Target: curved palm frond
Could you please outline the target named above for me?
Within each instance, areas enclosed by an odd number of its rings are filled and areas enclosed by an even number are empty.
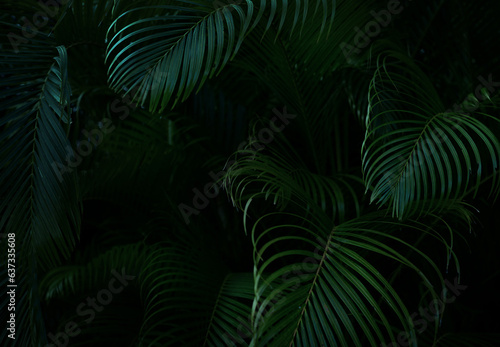
[[[58,56],[52,59],[53,50],[49,47],[38,46],[39,51],[33,53],[23,59],[17,59],[14,54],[9,64],[16,65],[16,72],[21,64],[25,69],[25,75],[10,76],[3,81],[3,86],[9,86],[1,93],[4,100],[0,106],[7,113],[2,117],[1,124],[4,130],[2,136],[1,166],[6,169],[2,172],[0,196],[4,198],[0,207],[3,216],[0,222],[0,228],[12,232],[27,233],[23,235],[19,234],[28,244],[32,242],[44,247],[45,252],[38,252],[43,266],[48,267],[56,265],[61,259],[56,249],[62,252],[62,258],[67,257],[74,242],[74,236],[62,230],[70,230],[79,225],[79,213],[77,201],[74,195],[67,193],[66,189],[76,189],[75,175],[69,174],[67,180],[61,180],[60,172],[62,164],[66,162],[68,142],[61,123],[71,123],[69,104],[71,89],[67,80],[67,62],[66,51],[63,46],[57,47]],[[44,76],[37,72],[30,73],[29,58],[32,64],[45,65],[48,73]],[[24,103],[19,103],[22,98]]]
[[[206,80],[219,72],[238,51],[246,35],[262,20],[269,4],[262,0],[258,13],[254,15],[254,5],[252,0],[244,0],[241,5],[229,4],[218,7],[207,1],[189,1],[179,0],[171,5],[137,7],[124,11],[110,27],[108,47],[106,59],[109,63],[109,80],[112,88],[120,92],[124,87],[126,92],[135,89],[134,96],[143,104],[150,95],[149,111],[164,110],[172,97],[174,99],[172,107],[179,101],[184,101],[196,87],[200,88]],[[274,0],[270,2],[266,32],[276,19],[280,18],[278,33],[283,26],[288,13],[294,12],[294,28],[300,12],[300,2],[297,1],[294,11],[288,9],[289,5],[287,0],[280,4],[281,16],[277,15],[278,1]],[[335,9],[333,4],[331,12],[324,11],[321,33],[329,19],[332,23]],[[318,5],[322,3],[324,10],[329,9],[327,3],[318,1]],[[143,19],[126,22],[131,16]],[[162,14],[150,15],[153,10]],[[307,11],[303,11],[303,19],[307,17]]]
[[[138,277],[141,272],[148,253],[144,243],[140,243],[117,246],[93,258],[86,265],[66,265],[53,269],[47,273],[41,281],[40,286],[40,291],[48,301],[58,297],[80,295],[91,292],[99,287],[107,284],[112,276],[112,269],[119,273],[124,269],[127,275]]]
[[[45,336],[43,321],[40,316],[41,299],[38,292],[37,273],[55,267],[70,256],[79,233],[81,212],[78,199],[78,188],[75,172],[68,165],[67,158],[73,154],[63,126],[69,127],[72,121],[69,107],[71,91],[68,81],[66,48],[62,46],[51,48],[52,42],[42,33],[39,38],[33,38],[22,46],[21,54],[3,53],[2,70],[5,74],[1,82],[0,125],[2,132],[0,139],[0,166],[2,170],[0,174],[0,230],[6,233],[14,233],[16,238],[16,264],[18,268],[16,282],[19,286],[17,306],[19,323],[18,328],[27,332],[18,340],[26,345],[37,344]],[[61,172],[66,170],[70,172],[63,180]]]
[[[227,345],[232,343],[238,346],[246,346],[253,334],[251,330],[249,321],[251,314],[251,304],[254,297],[253,287],[254,283],[252,273],[231,273],[226,276],[219,292],[218,297],[213,309],[204,343],[207,346],[219,346],[224,343]]]
[[[342,76],[346,65],[346,52],[343,45],[354,45],[355,28],[363,26],[371,20],[370,9],[377,6],[376,1],[356,4],[338,0],[335,4],[334,19],[327,35],[320,34],[323,27],[322,13],[314,13],[309,21],[307,26],[295,31],[292,21],[285,21],[282,35],[279,35],[279,29],[272,26],[269,28],[259,25],[246,37],[241,48],[241,53],[231,62],[231,67],[255,74],[261,88],[279,101],[272,100],[274,106],[287,105],[289,112],[299,115],[291,127],[301,129],[296,134],[296,145],[305,147],[310,156],[310,167],[315,166],[314,171],[320,174],[330,174],[334,172],[344,172],[349,165],[345,163],[353,158],[348,148],[349,142],[347,138],[355,132],[345,114]],[[365,62],[360,56],[353,68],[357,70]],[[326,156],[329,160],[319,160]]]
[[[263,302],[259,309],[254,306],[252,313],[252,321],[255,333],[252,345],[311,346],[347,346],[368,344],[377,347],[381,342],[398,340],[393,331],[396,326],[416,340],[416,333],[408,309],[397,290],[381,273],[387,269],[373,263],[379,256],[383,265],[389,261],[399,263],[419,276],[428,292],[429,300],[438,298],[439,287],[444,290],[444,280],[438,265],[430,256],[405,240],[408,234],[425,234],[436,238],[445,251],[456,259],[448,243],[439,236],[438,232],[419,222],[396,223],[384,221],[379,213],[377,218],[366,217],[352,220],[337,226],[330,232],[324,232],[319,225],[301,227],[295,223],[272,226],[260,233],[255,225],[252,232],[254,241],[256,269],[255,273],[255,302]],[[269,214],[260,218],[256,225],[273,215]],[[264,307],[270,307],[269,312],[264,314]],[[411,258],[404,254],[408,252],[413,253]],[[264,290],[269,291],[269,295],[263,295]],[[293,259],[304,259],[300,263]],[[296,215],[291,219],[303,218]]]
[[[81,264],[67,265],[52,270],[41,280],[40,289],[45,299],[49,310],[57,313],[57,320],[52,322],[49,332],[49,337],[57,336],[60,332],[64,332],[69,323],[76,325],[75,332],[68,337],[70,345],[79,346],[115,343],[123,345],[130,342],[130,338],[134,338],[134,328],[140,324],[140,318],[129,314],[132,308],[140,309],[139,293],[139,275],[144,267],[149,249],[142,241],[137,243],[117,246],[89,259],[87,255]],[[110,327],[106,322],[115,322]]]
[[[201,259],[198,249],[190,245],[171,247],[167,245],[158,248],[151,252],[141,277],[142,296],[145,307],[145,316],[140,334],[140,344],[151,346],[175,346],[181,344],[185,346],[218,346],[226,344],[248,345],[244,342],[252,336],[249,322],[253,292],[253,279],[251,273],[229,273],[218,265],[215,257]],[[183,250],[184,247],[192,248]]]
[[[315,219],[327,212],[333,220],[341,222],[349,218],[359,216],[360,212],[360,203],[356,191],[360,189],[362,185],[360,180],[356,176],[347,174],[338,174],[330,177],[310,172],[307,167],[302,161],[299,154],[295,152],[286,139],[277,136],[272,144],[267,145],[265,151],[256,151],[253,142],[249,143],[245,148],[237,152],[236,156],[241,155],[229,168],[224,179],[224,185],[234,205],[245,212],[244,221],[246,226],[250,206],[262,198],[273,203],[271,208],[283,211],[289,207],[293,209],[297,207],[308,217]]]
[[[208,3],[199,1],[199,7],[192,7],[191,1],[178,1],[186,7],[170,5],[153,7],[163,15],[147,17],[128,24],[121,22],[121,18],[135,12],[135,16],[142,17],[141,11],[154,9],[151,7],[140,7],[132,9],[124,13],[113,23],[112,28],[122,25],[121,29],[116,29],[109,41],[105,60],[110,62],[109,68],[110,84],[113,89],[121,90],[122,86],[132,89],[137,86],[137,97],[143,104],[147,96],[151,95],[149,110],[165,109],[171,97],[174,96],[174,105],[179,99],[185,100],[202,77],[201,85],[207,77],[225,65],[238,49],[250,24],[254,4],[248,0],[246,15],[239,6],[232,5],[216,9]],[[235,24],[233,16],[237,14],[239,17],[240,31],[235,45]],[[225,26],[230,34],[226,41]],[[174,14],[180,10],[182,14]],[[237,10],[232,13],[231,8]]]
[[[367,0],[363,2],[344,0],[43,0],[4,0],[0,5],[0,250],[7,251],[6,235],[16,234],[16,341],[11,341],[5,328],[0,333],[0,345],[29,346],[64,345],[62,335],[73,321],[80,330],[66,345],[175,346],[373,346],[402,344],[401,336],[412,346],[495,345],[498,334],[481,334],[477,331],[495,331],[498,321],[484,317],[486,312],[495,314],[493,282],[500,272],[495,250],[498,201],[490,198],[499,194],[500,118],[498,84],[499,58],[490,55],[499,35],[496,17],[483,14],[500,9],[498,0],[487,0],[477,6],[462,0],[427,2]],[[448,281],[460,284],[462,276],[469,289],[453,306],[447,304],[455,291]],[[423,333],[414,313],[424,308],[432,310]],[[0,286],[9,286],[10,269],[0,260]],[[9,296],[0,299],[0,320],[9,320]],[[81,142],[88,141],[93,153],[81,154]],[[213,186],[223,180],[229,199]],[[476,87],[478,76],[486,76],[485,88]],[[481,251],[463,261],[462,253]],[[222,171],[215,170],[235,151]],[[460,109],[450,106],[466,97]],[[248,128],[249,144],[241,145]],[[190,224],[186,214],[199,216]],[[119,277],[127,290],[117,289]]]
[[[380,56],[378,67],[370,85],[369,104],[369,113],[366,121],[367,129],[362,151],[363,169],[367,190],[372,189],[371,200],[381,205],[388,204],[392,209],[394,215],[401,219],[424,210],[423,205],[430,201],[439,207],[444,207],[447,200],[459,200],[471,186],[476,192],[486,174],[492,173],[494,177],[490,194],[498,195],[500,188],[500,181],[496,178],[500,156],[500,142],[497,136],[479,119],[462,111],[445,111],[436,91],[425,75],[409,60],[396,53],[394,55]],[[474,114],[494,121],[499,121],[494,116],[477,112]]]

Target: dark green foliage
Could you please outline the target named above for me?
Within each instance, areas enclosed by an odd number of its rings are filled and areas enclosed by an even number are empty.
[[[7,235],[15,234],[16,339],[2,326],[2,346],[45,346],[51,343],[72,346],[381,346],[496,346],[500,341],[497,312],[500,307],[493,284],[498,278],[498,212],[500,144],[500,64],[494,49],[499,45],[498,0],[476,4],[460,0],[425,1],[271,0],[198,0],[130,1],[82,0],[33,2],[8,0],[0,4],[0,210],[1,254],[0,285],[8,287]],[[2,294],[0,305],[2,323],[10,319],[9,297]]]

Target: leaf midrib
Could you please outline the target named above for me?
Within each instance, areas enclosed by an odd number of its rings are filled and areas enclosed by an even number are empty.
[[[325,245],[323,254],[317,270],[314,276],[314,279],[308,292],[306,300],[300,313],[298,322],[291,339],[290,342],[289,346],[291,347],[293,344],[294,339],[298,331],[300,325],[302,321],[303,316],[308,305],[311,295],[316,283],[317,278],[319,277],[319,272],[321,271],[327,252],[328,254],[329,245],[333,236],[334,231],[335,233],[335,227],[330,233],[329,237]]]

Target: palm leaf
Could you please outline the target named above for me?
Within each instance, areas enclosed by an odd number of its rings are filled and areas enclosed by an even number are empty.
[[[2,129],[0,159],[1,172],[0,177],[0,229],[7,233],[15,233],[17,254],[17,281],[20,287],[17,307],[19,314],[19,329],[27,333],[20,336],[18,342],[25,345],[37,344],[45,335],[40,307],[40,301],[37,284],[37,273],[56,266],[69,257],[79,231],[80,221],[79,195],[74,171],[62,178],[61,171],[66,161],[70,146],[62,125],[71,123],[69,104],[71,89],[68,82],[66,49],[62,46],[53,49],[43,34],[41,38],[34,38],[24,46],[21,55],[5,53],[2,60],[2,69],[11,69],[0,83],[4,89],[0,94],[1,99],[0,110],[3,114],[0,123]]]
[[[446,111],[431,83],[418,67],[402,56],[396,54],[380,57],[377,69],[370,85],[369,108],[365,141],[363,145],[363,169],[367,190],[372,188],[371,199],[381,205],[388,204],[392,209],[394,215],[401,219],[414,213],[425,212],[424,204],[433,201],[435,208],[444,207],[443,201],[460,199],[469,188],[478,189],[485,174],[492,173],[494,177],[490,194],[497,195],[500,190],[500,182],[496,177],[500,152],[500,143],[498,137],[482,122],[477,118],[460,111]],[[499,121],[490,115],[476,112],[476,114],[492,121]]]
[[[60,45],[57,49],[59,55],[53,59],[53,64],[47,57],[45,62],[50,64],[45,79],[38,76],[25,76],[34,80],[26,80],[16,92],[16,97],[24,96],[25,102],[17,107],[8,109],[8,113],[1,119],[5,130],[2,137],[1,167],[5,168],[2,174],[2,184],[0,194],[3,198],[0,207],[3,216],[0,222],[0,227],[10,232],[24,231],[27,240],[41,246],[38,253],[43,267],[54,266],[64,257],[68,256],[69,250],[74,243],[74,237],[70,231],[74,227],[79,225],[79,213],[76,202],[76,195],[67,193],[67,187],[75,187],[75,175],[67,175],[68,179],[61,182],[60,169],[55,163],[65,163],[68,142],[60,122],[70,123],[70,115],[68,107],[71,90],[67,80],[66,49]],[[55,246],[62,252],[62,257],[53,255]],[[9,88],[1,94],[7,95],[13,93]],[[45,54],[49,54],[53,49],[46,48]],[[39,57],[31,56],[40,65]],[[66,212],[70,218],[65,217]],[[3,84],[8,84],[8,80]]]
[[[219,346],[224,344],[228,345],[247,346],[247,342],[252,337],[253,333],[250,327],[249,321],[251,309],[251,303],[253,299],[253,277],[251,273],[232,273],[227,275],[222,284],[219,292],[218,297],[213,309],[205,340],[203,345],[210,346]]]
[[[142,317],[131,315],[130,311],[135,307],[140,308],[139,291],[139,274],[145,266],[149,248],[141,242],[131,244],[116,246],[94,257],[85,259],[81,264],[64,265],[52,270],[41,280],[40,289],[46,301],[49,310],[57,313],[52,315],[56,317],[49,332],[54,336],[64,330],[70,321],[78,326],[78,334],[69,337],[69,344],[76,346],[80,346],[111,343],[129,344],[131,339],[136,337],[137,332],[132,330],[139,325]],[[94,311],[93,315],[89,315],[90,305],[86,306],[90,297],[99,298],[106,290],[111,297],[105,295],[103,298],[110,301]],[[130,327],[124,334],[124,326]],[[110,321],[117,323],[110,325]]]
[[[124,86],[127,92],[134,90],[134,96],[143,104],[150,95],[149,109],[153,111],[165,109],[173,97],[173,106],[179,101],[184,101],[196,86],[201,87],[206,79],[221,71],[228,61],[234,57],[242,44],[245,37],[259,22],[266,12],[268,3],[262,0],[258,13],[254,16],[254,3],[249,0],[244,0],[241,5],[230,4],[223,6],[214,6],[209,2],[201,0],[194,1],[178,0],[175,5],[147,6],[137,7],[127,10],[117,18],[110,28],[106,59],[109,63],[109,82],[112,88],[120,92]],[[294,12],[294,27],[301,8],[298,0],[294,11],[288,11],[288,1],[284,0],[281,5],[278,33],[283,26],[288,13]],[[277,18],[278,1],[274,0],[270,3],[266,32]],[[331,19],[327,11],[322,14],[323,19],[322,32],[328,19],[333,20],[335,3],[332,7]],[[322,4],[324,9],[328,9],[327,2],[318,0],[317,4]],[[303,18],[306,19],[307,11],[303,11]],[[151,15],[153,10],[160,14]],[[143,18],[136,21],[130,18]]]
[[[362,187],[360,179],[353,175],[339,173],[331,176],[321,175],[310,171],[299,155],[285,138],[276,134],[274,141],[266,146],[264,151],[256,151],[252,142],[235,154],[236,160],[234,164],[230,166],[224,180],[224,185],[234,205],[244,211],[244,220],[245,226],[250,212],[249,208],[254,205],[262,207],[262,199],[268,201],[272,209],[286,210],[297,209],[306,216],[315,220],[323,218],[325,212],[333,220],[341,222],[351,217],[357,217],[360,213],[360,204],[357,192]]]
[[[149,346],[175,346],[181,344],[185,346],[199,346],[242,345],[246,345],[245,340],[249,340],[251,336],[249,320],[251,303],[253,298],[253,281],[251,273],[229,273],[218,265],[217,258],[204,253],[202,258],[197,246],[177,244],[176,248],[165,244],[150,253],[141,278],[142,299],[145,306],[145,316],[140,334],[140,343]]]
[[[408,233],[437,235],[437,231],[417,222],[399,223],[387,222],[375,216],[352,220],[337,226],[329,233],[321,232],[318,225],[310,224],[310,227],[300,227],[295,223],[277,225],[260,232],[256,226],[273,215],[269,214],[260,218],[252,230],[255,249],[255,295],[252,319],[255,335],[251,345],[302,346],[339,346],[366,345],[378,346],[380,342],[397,341],[392,327],[398,326],[397,331],[404,331],[415,339],[416,334],[408,309],[395,288],[381,273],[383,269],[371,264],[378,255],[384,259],[381,263],[393,262],[413,271],[422,281],[433,299],[438,297],[432,278],[442,285],[443,279],[437,265],[429,256],[404,240]],[[411,258],[404,255],[404,249],[413,252]],[[296,215],[289,218],[293,220],[302,218]],[[294,262],[294,259],[303,259],[302,263]],[[445,243],[446,251],[453,253]],[[276,267],[277,263],[287,265]],[[285,244],[300,246],[291,247]]]
[[[147,255],[147,251],[142,243],[132,244],[117,246],[110,249],[89,260],[87,264],[78,264],[61,266],[48,272],[40,282],[40,290],[48,302],[55,298],[78,296],[87,294],[107,284],[112,276],[110,271],[114,270],[120,273],[124,268],[127,275],[131,275],[138,276],[144,266],[145,259]]]
[[[109,63],[110,86],[119,91],[123,85],[130,89],[138,86],[137,95],[143,104],[145,99],[150,93],[151,97],[149,109],[153,111],[160,107],[160,111],[164,109],[172,96],[175,98],[174,105],[179,99],[184,100],[191,92],[197,83],[201,85],[208,76],[212,76],[225,65],[238,49],[250,24],[253,11],[253,3],[248,0],[246,14],[240,6],[232,5],[216,9],[207,2],[199,1],[197,8],[191,7],[192,1],[179,1],[184,7],[169,5],[153,7],[140,7],[129,10],[119,17],[112,26],[120,26],[109,39],[106,59]],[[148,17],[128,23],[123,23],[122,17],[133,14],[141,19],[143,11],[154,9],[163,15]],[[237,41],[235,41],[235,14],[239,17],[240,28]],[[225,26],[229,35],[226,42]],[[174,14],[177,10],[182,10],[181,14]]]

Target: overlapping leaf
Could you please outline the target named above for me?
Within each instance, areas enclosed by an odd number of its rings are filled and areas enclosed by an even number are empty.
[[[262,232],[258,232],[259,227],[254,227],[253,234],[255,249],[255,301],[263,304],[253,307],[252,320],[255,331],[252,346],[348,346],[368,344],[376,347],[383,341],[397,341],[393,327],[406,332],[415,339],[416,333],[410,318],[408,309],[391,283],[381,274],[382,269],[371,263],[378,256],[412,270],[429,289],[432,297],[437,298],[438,287],[428,279],[433,278],[442,283],[443,279],[437,265],[428,255],[405,241],[405,234],[414,233],[437,235],[435,231],[419,223],[392,223],[377,219],[364,218],[347,222],[326,233],[320,230],[320,226],[300,227],[296,223],[271,227]],[[271,214],[258,219],[259,224],[270,218]],[[444,250],[453,253],[444,241]],[[408,252],[415,252],[412,258],[407,257]],[[304,259],[299,264],[293,259]],[[300,217],[290,216],[292,220]]]
[[[272,144],[267,145],[265,151],[256,151],[257,146],[253,142],[239,152],[236,163],[229,168],[224,183],[234,205],[245,211],[245,223],[247,218],[250,205],[262,199],[268,200],[279,210],[298,208],[313,219],[319,218],[324,215],[316,212],[328,213],[329,218],[341,222],[348,218],[358,216],[360,212],[360,204],[355,191],[362,187],[360,180],[356,176],[338,174],[332,177],[324,176],[311,172],[301,160],[299,155],[287,141],[277,135]]]
[[[444,207],[448,200],[460,200],[469,188],[477,191],[487,171],[493,174],[491,193],[497,195],[500,190],[500,182],[497,178],[500,155],[500,143],[498,137],[478,117],[499,121],[492,116],[477,112],[470,114],[465,111],[445,110],[437,93],[428,79],[416,65],[401,55],[382,56],[379,60],[377,69],[370,86],[368,117],[366,121],[367,129],[362,155],[363,161],[363,169],[367,190],[372,188],[371,199],[381,205],[388,204],[396,217],[403,218],[412,214]]]
[[[142,345],[157,346],[175,346],[181,344],[185,346],[218,346],[231,344],[246,345],[252,336],[249,323],[251,303],[253,298],[253,281],[251,273],[225,273],[225,269],[217,266],[217,262],[207,262],[199,257],[200,253],[193,247],[192,250],[180,248],[178,243],[176,248],[168,246],[157,248],[150,253],[141,278],[142,296],[145,307],[145,316],[140,334]]]

